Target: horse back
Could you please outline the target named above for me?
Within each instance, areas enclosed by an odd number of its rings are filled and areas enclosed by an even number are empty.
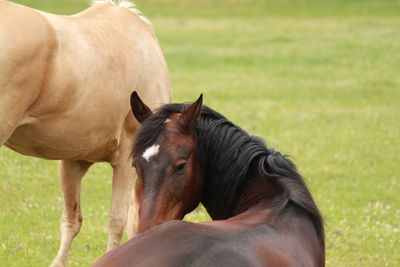
[[[233,266],[254,267],[283,266],[281,267],[302,266],[307,265],[297,265],[287,258],[285,254],[285,250],[279,251],[279,240],[275,240],[273,236],[268,233],[275,231],[266,225],[262,226],[258,229],[238,231],[224,230],[207,225],[197,224],[181,221],[171,221],[155,227],[135,237],[119,248],[108,253],[95,263],[93,267],[114,266],[118,266],[122,267],[135,266],[141,267],[150,266],[159,266],[172,267],[176,266],[189,267],[199,267],[203,266],[216,267],[229,267]]]
[[[52,101],[57,102],[57,96],[65,106],[70,101],[75,104],[77,95],[81,102],[91,101],[95,105],[104,105],[108,108],[117,108],[121,101],[129,100],[130,94],[134,89],[140,91],[146,98],[151,99],[151,104],[157,104],[169,102],[170,98],[170,85],[167,66],[157,40],[151,28],[133,12],[125,8],[117,7],[109,3],[97,4],[78,14],[71,16],[61,16],[40,12],[57,34],[57,47],[51,67],[51,75],[42,92],[44,98],[48,95],[52,96]],[[124,105],[125,112],[129,112],[129,105]],[[59,93],[55,92],[54,88],[60,88]],[[94,103],[101,98],[101,103]],[[96,98],[91,97],[96,94]]]
[[[170,101],[171,88],[167,66],[158,42],[152,29],[136,14],[128,9],[115,6],[110,3],[97,4],[78,14],[71,16],[63,16],[51,14],[6,1],[1,1],[0,6],[0,48],[3,53],[0,54],[0,84],[7,84],[8,86],[1,86],[0,90],[25,90],[25,94],[31,93],[40,98],[31,108],[30,114],[46,113],[56,110],[59,114],[61,109],[73,109],[79,97],[79,102],[96,101],[102,99],[103,108],[114,108],[122,101],[129,100],[130,94],[133,90],[138,90],[144,98],[149,100],[151,106],[159,105]],[[127,103],[124,108],[126,114],[130,111]]]

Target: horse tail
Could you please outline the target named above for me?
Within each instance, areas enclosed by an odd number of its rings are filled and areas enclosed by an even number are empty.
[[[101,3],[110,3],[115,6],[118,7],[124,8],[129,10],[138,16],[146,25],[146,26],[154,32],[154,28],[153,25],[147,17],[138,9],[137,8],[135,3],[129,0],[92,0],[92,5],[98,4]]]

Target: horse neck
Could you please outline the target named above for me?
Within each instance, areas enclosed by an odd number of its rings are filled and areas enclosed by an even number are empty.
[[[264,210],[266,214],[275,213],[284,208],[285,203],[287,203],[288,195],[279,185],[276,180],[264,176],[258,173],[258,160],[255,158],[249,166],[245,178],[242,178],[241,184],[236,191],[229,192],[222,192],[210,194],[206,192],[217,188],[215,187],[221,184],[213,177],[209,177],[206,179],[205,192],[206,197],[203,197],[202,204],[210,215],[212,219],[227,219],[249,211],[252,213],[255,211],[260,212]],[[230,194],[236,194],[228,199],[233,202],[227,207],[224,203]],[[228,186],[227,185],[219,186],[223,188]],[[236,180],[233,176],[231,180]]]
[[[254,175],[248,171],[252,169],[258,170],[257,166],[260,156],[268,154],[268,151],[262,141],[258,137],[250,136],[238,127],[225,119],[226,118],[211,115],[202,117],[196,130],[196,134],[199,156],[202,167],[204,179],[204,187],[203,196],[201,201],[208,212],[213,219],[226,219],[232,217],[235,213],[235,209],[242,194],[244,189]]]
[[[236,207],[234,216],[229,221],[233,223],[239,223],[239,225],[245,225],[250,228],[268,224],[272,226],[279,231],[285,232],[287,236],[290,236],[314,252],[313,257],[316,266],[325,266],[325,244],[323,239],[316,230],[314,223],[306,210],[291,200],[289,192],[286,192],[276,181],[274,177],[264,177],[261,175],[257,175],[253,182],[249,183],[246,187]]]
[[[274,215],[274,219],[283,216],[296,216],[300,214],[305,221],[311,221],[321,244],[324,246],[324,232],[323,221],[319,212],[308,190],[299,175],[293,171],[282,171],[282,175],[274,174],[271,177],[261,172],[259,168],[260,164],[264,166],[269,157],[259,153],[259,156],[244,159],[250,161],[245,171],[246,175],[237,180],[235,175],[241,176],[227,168],[230,180],[225,176],[223,181],[220,181],[218,175],[212,177],[213,172],[207,171],[207,167],[205,167],[205,182],[202,203],[210,215],[212,219],[227,219],[249,211],[263,211]],[[286,160],[281,156],[271,155],[270,162],[278,166],[275,168],[287,167],[281,164],[289,164],[281,162]],[[201,163],[206,166],[211,162],[215,165],[218,165],[218,160],[211,158]],[[239,180],[234,189],[229,188],[231,183],[235,183]],[[235,161],[230,161],[229,164],[234,165]],[[295,207],[287,210],[287,206]]]
[[[289,197],[287,193],[280,187],[276,180],[266,177],[256,173],[253,168],[248,175],[252,177],[249,178],[244,190],[235,208],[234,215],[237,215],[245,212],[249,210],[255,210],[259,211],[264,210],[268,212],[277,213],[284,209],[288,201]]]
[[[202,166],[204,181],[202,203],[213,220],[241,218],[258,218],[257,221],[274,224],[276,221],[281,226],[291,230],[293,223],[299,220],[310,233],[310,237],[317,248],[321,250],[321,262],[323,262],[324,248],[324,228],[322,218],[302,178],[291,161],[279,153],[267,148],[257,137],[250,136],[224,119],[202,119],[196,130],[199,158]]]

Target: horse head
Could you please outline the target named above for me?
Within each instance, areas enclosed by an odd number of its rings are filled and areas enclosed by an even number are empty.
[[[199,164],[195,134],[195,127],[202,110],[202,95],[192,104],[180,113],[164,114],[159,112],[153,113],[140,98],[137,93],[133,92],[131,98],[131,106],[134,117],[143,125],[137,135],[132,154],[132,163],[138,173],[138,177],[135,186],[136,195],[139,206],[138,234],[156,225],[173,219],[182,219],[184,215],[192,211],[199,204],[202,192],[203,182],[201,171]]]

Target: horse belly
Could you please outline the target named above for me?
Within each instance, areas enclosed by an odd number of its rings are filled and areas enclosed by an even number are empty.
[[[118,126],[110,125],[107,130],[101,126],[94,126],[89,123],[85,124],[73,119],[67,121],[56,118],[52,119],[47,119],[45,123],[34,120],[34,122],[22,125],[17,128],[4,145],[17,152],[25,155],[57,160],[65,159],[74,160],[84,160],[94,162],[105,161],[109,161],[117,149],[119,142],[119,137],[117,133]]]

